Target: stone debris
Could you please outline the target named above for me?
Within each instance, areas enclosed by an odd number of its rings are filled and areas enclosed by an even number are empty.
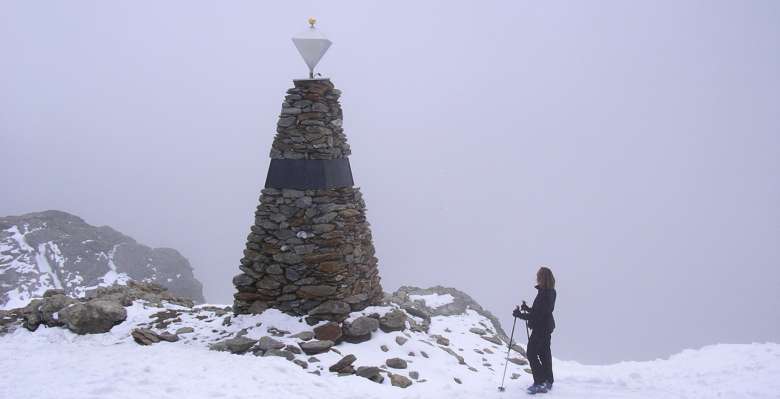
[[[379,327],[379,321],[374,318],[362,316],[349,323],[345,323],[343,328],[345,340],[350,343],[361,343],[370,340],[372,333],[376,331]]]
[[[231,338],[216,342],[209,345],[209,349],[217,351],[226,351],[235,354],[242,354],[248,352],[258,341],[249,338],[243,337],[239,337]]]
[[[412,385],[412,381],[408,378],[407,377],[400,374],[391,373],[389,376],[391,383],[392,386],[394,386],[402,388],[406,388]]]
[[[285,348],[285,344],[272,338],[268,336],[262,336],[257,342],[256,349],[264,352],[272,349],[279,350]]]
[[[356,360],[356,356],[350,354],[345,356],[336,363],[329,367],[329,371],[338,373],[353,372],[352,365]]]
[[[405,360],[398,358],[391,358],[386,360],[385,364],[389,367],[397,369],[406,369],[407,367],[407,363]]]
[[[387,333],[395,331],[402,331],[406,328],[405,324],[407,317],[405,312],[396,309],[386,314],[379,319],[379,327],[382,331]]]
[[[481,338],[496,345],[498,345],[500,346],[504,344],[498,336],[491,336],[481,335]]]
[[[305,342],[299,344],[299,345],[303,352],[307,355],[314,355],[326,352],[332,348],[336,344],[332,341],[326,341],[315,340],[311,341]]]
[[[340,343],[342,340],[343,332],[342,328],[340,324],[336,322],[329,322],[325,324],[314,328],[314,335],[317,340],[327,340],[332,341],[335,343]]]
[[[381,370],[377,367],[370,367],[362,366],[357,368],[356,374],[361,377],[366,378],[372,381],[380,384],[384,381],[384,377],[381,374]]]

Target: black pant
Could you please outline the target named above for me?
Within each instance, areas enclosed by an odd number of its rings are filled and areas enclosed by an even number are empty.
[[[545,382],[554,382],[552,367],[552,361],[550,345],[551,345],[551,333],[547,332],[534,330],[529,339],[527,347],[527,354],[529,363],[532,370],[534,384],[541,384]]]

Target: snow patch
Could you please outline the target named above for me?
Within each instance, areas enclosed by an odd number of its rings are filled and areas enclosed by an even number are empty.
[[[62,289],[62,284],[56,272],[52,268],[46,255],[47,244],[40,244],[36,253],[35,257],[40,273],[44,275],[43,277],[48,276],[52,283],[54,287],[58,289]]]
[[[433,294],[425,295],[409,295],[410,300],[415,301],[420,300],[424,302],[426,306],[434,309],[451,303],[454,301],[454,297],[449,294],[437,294]]]

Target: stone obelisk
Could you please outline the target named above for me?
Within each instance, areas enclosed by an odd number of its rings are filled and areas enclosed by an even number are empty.
[[[359,189],[354,185],[349,162],[350,148],[342,128],[342,111],[339,102],[340,93],[328,78],[314,78],[314,68],[331,43],[314,28],[314,20],[310,19],[311,28],[292,39],[309,67],[309,78],[296,80],[285,96],[270,154],[271,160],[266,181],[240,266],[241,273],[234,277],[233,282],[238,292],[234,296],[234,311],[238,314],[259,313],[268,308],[275,308],[294,315],[309,315],[307,321],[343,320],[349,312],[380,302],[383,296],[370,228],[366,219],[365,204]]]

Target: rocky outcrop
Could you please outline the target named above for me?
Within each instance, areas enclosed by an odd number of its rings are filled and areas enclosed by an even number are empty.
[[[202,285],[195,278],[189,262],[178,251],[168,248],[149,248],[107,226],[97,227],[85,223],[81,218],[64,212],[52,210],[16,216],[0,217],[0,308],[11,308],[24,306],[33,298],[40,298],[48,289],[61,289],[64,294],[73,297],[82,297],[95,288],[127,283],[131,280],[159,283],[176,295],[185,296],[199,302],[203,302]]]
[[[236,289],[234,311],[239,314],[259,313],[268,308],[275,308],[294,315],[310,315],[312,324],[322,320],[342,321],[350,311],[356,311],[381,301],[382,295],[371,232],[366,218],[364,201],[358,188],[354,188],[347,158],[350,152],[342,127],[342,114],[338,99],[340,94],[328,79],[294,81],[295,87],[289,90],[284,102],[271,152],[272,161],[266,186],[262,192],[240,266],[241,273],[232,278]]]
[[[74,298],[66,296],[61,288],[46,291],[41,299],[34,299],[22,308],[11,309],[2,313],[3,317],[0,321],[0,334],[10,331],[16,327],[21,326],[31,331],[35,331],[42,325],[49,327],[64,327],[78,334],[97,334],[110,331],[114,326],[126,320],[127,314],[125,307],[132,305],[134,301],[142,301],[148,306],[162,306],[166,303],[176,305],[192,307],[194,303],[190,299],[173,296],[162,287],[152,283],[138,283],[129,280],[127,285],[117,285],[109,287],[101,287],[85,298]],[[172,337],[165,335],[155,337],[145,331],[139,331],[133,336],[136,341],[145,341],[147,345],[161,340],[171,341]],[[163,311],[154,315],[157,319],[156,326],[165,327],[177,313],[173,311]]]
[[[457,289],[449,287],[437,286],[426,288],[421,288],[410,286],[402,286],[398,290],[391,294],[385,294],[384,302],[394,304],[407,311],[409,314],[430,320],[431,316],[449,316],[463,314],[469,309],[473,310],[491,321],[496,330],[495,333],[502,341],[508,342],[508,338],[499,321],[495,316],[480,305],[467,294]],[[430,307],[423,301],[417,300],[413,300],[409,297],[416,295],[423,296],[432,294],[441,295],[450,295],[454,298],[451,302],[437,307]]]

